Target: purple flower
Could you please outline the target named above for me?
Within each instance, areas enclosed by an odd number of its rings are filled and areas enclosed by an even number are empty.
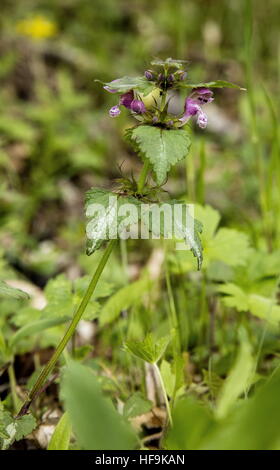
[[[115,117],[119,116],[121,112],[118,105],[113,106],[109,111],[109,115],[112,117]]]
[[[184,115],[180,120],[183,126],[192,116],[197,116],[197,123],[202,129],[206,128],[207,124],[207,118],[206,114],[202,111],[201,106],[205,104],[209,103],[213,101],[213,92],[206,88],[198,88],[193,90],[190,96],[186,99],[185,104]]]
[[[126,93],[121,95],[119,103],[119,105],[122,105],[129,109],[131,108],[131,105],[134,99],[134,95],[133,90],[130,90],[130,91]]]
[[[130,109],[137,114],[142,114],[146,112],[146,109],[144,103],[142,101],[135,99],[131,102]]]
[[[213,96],[213,92],[207,88],[205,88],[201,87],[203,88],[198,88],[193,90],[190,96],[196,103],[201,105],[209,103],[213,101],[214,100]]]
[[[192,116],[196,115],[200,108],[198,104],[197,104],[195,100],[189,97],[188,97],[185,102],[185,112],[184,110],[185,115],[190,116]]]
[[[118,116],[121,112],[119,108],[119,106],[123,106],[137,114],[142,114],[146,112],[146,110],[145,106],[143,102],[134,98],[134,92],[133,90],[129,90],[129,91],[123,94],[121,94],[118,105],[113,106],[109,111],[110,117],[114,117]],[[109,86],[105,86],[104,89],[111,93],[115,93],[119,91],[115,90]]]
[[[203,129],[206,128],[207,124],[208,121],[207,116],[203,111],[199,111],[201,112],[198,112],[197,123],[199,127]]]

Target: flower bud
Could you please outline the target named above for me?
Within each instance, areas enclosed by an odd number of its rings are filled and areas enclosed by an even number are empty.
[[[144,103],[142,101],[135,99],[131,102],[130,109],[137,114],[142,114],[146,112],[146,109]]]
[[[175,80],[175,78],[174,74],[170,74],[167,78],[167,80],[168,84],[172,84]]]
[[[115,117],[119,116],[121,112],[118,105],[113,106],[109,111],[109,115],[112,117]]]
[[[152,80],[154,79],[154,75],[153,71],[149,70],[148,70],[144,72],[144,74],[147,80]]]
[[[178,71],[178,76],[180,81],[184,81],[187,77],[187,72],[185,71],[180,71],[179,73]]]

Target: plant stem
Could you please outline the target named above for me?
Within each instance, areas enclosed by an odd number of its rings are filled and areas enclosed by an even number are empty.
[[[153,363],[153,365],[160,382],[163,394],[167,412],[167,418],[168,416],[167,422],[168,420],[171,426],[173,425],[173,424],[170,406],[165,387],[160,370],[157,364],[155,363]]]
[[[173,293],[167,259],[167,252],[165,249],[165,276],[168,295],[169,301],[169,313],[170,321],[172,329],[173,357],[174,362],[175,366],[175,381],[173,393],[171,399],[170,406],[172,410],[175,402],[176,393],[180,379],[180,375],[181,361],[180,362],[181,354],[181,345],[180,330],[177,312]]]
[[[181,350],[181,345],[179,329],[179,324],[177,314],[174,297],[173,295],[170,277],[170,275],[166,258],[166,250],[165,252],[165,276],[168,296],[169,302],[170,322],[173,330],[174,332],[174,361],[176,358],[177,354],[180,354]]]
[[[148,160],[145,160],[144,164],[141,171],[137,185],[137,190],[139,194],[142,194],[146,181],[149,170],[150,165]]]
[[[37,397],[39,394],[45,381],[53,369],[71,337],[72,337],[79,322],[90,300],[98,281],[107,262],[117,240],[110,240],[105,250],[83,298],[65,334],[53,354],[49,361],[43,369],[31,391],[27,399],[23,405],[17,416],[18,417],[22,416],[27,413],[33,399]]]
[[[17,412],[21,405],[21,402],[17,395],[16,388],[17,384],[16,383],[16,379],[13,364],[10,364],[8,368],[8,373],[10,385],[12,399],[14,411]]]

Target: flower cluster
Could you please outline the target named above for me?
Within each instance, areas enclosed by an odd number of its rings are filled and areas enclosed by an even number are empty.
[[[130,110],[135,117],[140,121],[147,124],[171,128],[176,128],[184,126],[192,117],[196,116],[198,126],[203,129],[207,126],[207,117],[205,113],[202,109],[202,106],[213,101],[213,93],[208,87],[201,84],[193,87],[186,82],[188,74],[183,68],[182,61],[175,61],[170,58],[163,62],[159,61],[152,62],[155,67],[160,69],[158,71],[150,69],[145,71],[143,77],[124,77],[105,84],[104,89],[111,93],[115,93],[120,95],[119,102],[110,109],[109,113],[111,117],[116,117],[120,115],[122,106]],[[178,115],[174,115],[169,112],[170,90],[175,89],[188,88],[192,90],[185,100],[184,112]]]

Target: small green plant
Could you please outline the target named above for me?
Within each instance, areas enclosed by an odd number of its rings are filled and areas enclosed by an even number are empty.
[[[86,196],[86,214],[90,219],[87,228],[87,254],[89,255],[101,247],[104,241],[109,240],[103,255],[69,327],[48,363],[43,369],[24,404],[18,414],[19,417],[25,415],[34,399],[40,394],[45,381],[53,369],[73,334],[90,300],[105,266],[116,243],[116,238],[126,230],[128,225],[142,219],[142,214],[139,210],[139,204],[155,197],[155,187],[147,182],[150,172],[157,186],[157,202],[161,205],[160,198],[160,188],[166,181],[170,168],[188,155],[190,144],[190,137],[184,126],[192,117],[196,117],[199,127],[205,128],[207,124],[207,117],[203,109],[204,105],[213,101],[213,93],[210,88],[230,87],[239,89],[240,87],[225,81],[217,81],[195,84],[189,83],[184,61],[169,59],[164,61],[156,60],[151,63],[153,69],[145,72],[144,76],[136,77],[124,77],[103,85],[108,92],[120,95],[119,104],[112,107],[109,112],[111,118],[120,115],[120,106],[127,108],[138,121],[138,125],[129,130],[126,135],[144,163],[137,183],[120,180],[118,189],[115,193],[98,189],[91,189]],[[187,219],[179,223],[175,217],[174,224],[178,226],[181,237],[188,243],[198,261],[198,270],[202,263],[202,248],[199,237],[201,226],[198,221],[194,221],[193,230],[189,228]],[[169,91],[178,89],[186,89],[191,91],[185,102],[184,111],[179,115],[170,114],[169,107],[170,98]],[[115,195],[120,206],[128,203],[136,209],[132,216],[118,215],[112,206],[111,199]],[[112,238],[106,224],[109,220],[110,227],[116,225],[122,229]],[[158,234],[165,235],[161,222],[160,217],[155,227]],[[96,203],[104,209],[102,216],[95,211]],[[168,201],[169,206],[176,201]]]
[[[25,2],[1,2],[0,121],[0,450],[24,450],[149,449],[163,455],[167,449],[267,450],[280,448],[279,358],[280,354],[280,133],[277,48],[280,1],[238,0],[223,2],[138,0],[136,6],[113,0],[97,2],[63,2],[32,0]],[[24,416],[16,417],[78,310],[96,269],[111,241],[114,247],[76,329]],[[211,77],[226,78],[246,86],[248,93],[212,87]],[[173,57],[188,56],[189,62],[154,60],[150,66],[145,58],[166,52]],[[85,250],[84,194],[86,190],[87,246]],[[165,221],[178,210],[174,229]],[[146,72],[136,76],[144,63]]]
[[[69,327],[48,363],[43,369],[24,404],[19,412],[18,417],[25,416],[33,400],[39,395],[46,380],[75,331],[78,324],[83,315],[95,289],[104,268],[116,243],[116,238],[121,235],[131,223],[142,222],[143,213],[139,209],[141,202],[154,198],[157,188],[157,202],[161,207],[160,194],[161,187],[166,181],[171,167],[187,156],[191,143],[190,136],[184,127],[191,117],[196,117],[198,126],[204,129],[207,125],[207,116],[203,110],[204,105],[213,101],[213,92],[209,89],[227,87],[241,89],[236,85],[221,80],[205,83],[193,84],[189,82],[183,61],[170,59],[164,61],[154,60],[151,64],[153,69],[146,71],[143,77],[125,77],[103,84],[106,91],[120,95],[119,104],[112,107],[109,112],[111,117],[116,117],[121,113],[120,106],[127,108],[138,121],[138,125],[128,130],[126,136],[133,146],[143,162],[143,167],[137,182],[120,179],[118,189],[114,192],[92,188],[86,195],[86,214],[90,220],[87,226],[87,255],[91,254],[102,246],[103,242],[109,240],[108,244]],[[174,224],[179,226],[180,238],[185,239],[197,259],[200,270],[202,262],[202,247],[199,237],[202,227],[198,221],[194,220],[193,231],[189,228],[187,218],[181,223],[175,217]],[[184,111],[179,115],[173,115],[169,110],[170,90],[185,89],[190,90],[190,94],[185,100]],[[117,203],[121,206],[128,203],[136,209],[132,216],[118,215],[111,203],[113,195],[117,197]],[[107,226],[108,219],[110,227],[115,225],[119,228],[117,235],[111,236]],[[159,235],[166,235],[159,217],[156,229]],[[97,203],[104,209],[102,216],[94,210]],[[150,172],[157,186],[150,185],[148,181]],[[170,206],[174,205],[177,201],[167,201]],[[151,361],[156,364],[157,359]],[[168,407],[168,398],[166,402]]]

